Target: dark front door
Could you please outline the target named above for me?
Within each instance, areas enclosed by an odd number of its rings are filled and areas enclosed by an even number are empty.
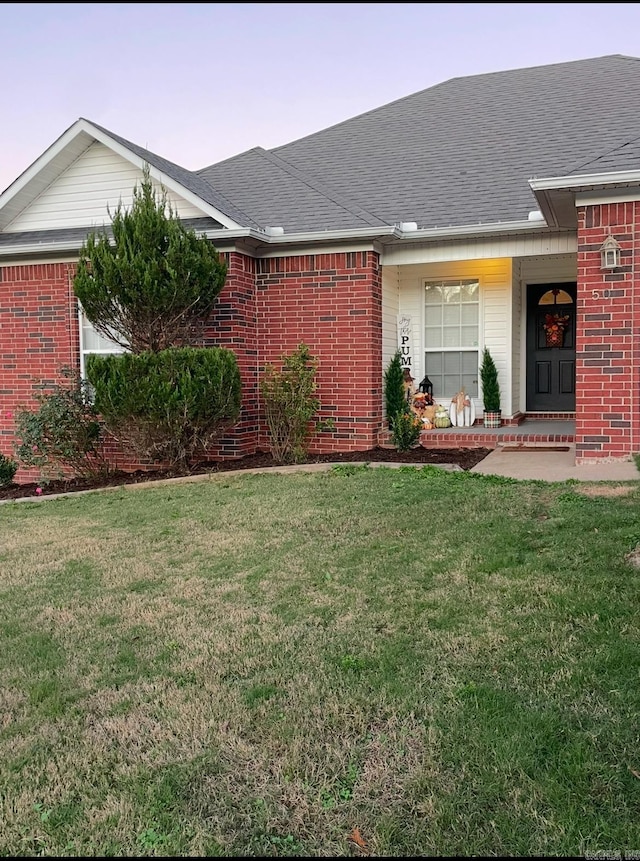
[[[527,411],[571,412],[575,410],[575,341],[576,319],[576,282],[529,285],[527,289]]]

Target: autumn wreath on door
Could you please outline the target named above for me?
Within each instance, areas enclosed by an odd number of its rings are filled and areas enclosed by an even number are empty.
[[[543,324],[546,340],[546,347],[559,347],[563,346],[564,334],[569,323],[570,316],[566,314],[554,313],[547,313]]]

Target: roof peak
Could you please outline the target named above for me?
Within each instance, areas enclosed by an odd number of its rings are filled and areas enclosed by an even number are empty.
[[[304,141],[352,122],[366,117],[384,109],[385,110],[402,103],[456,82],[484,79],[490,77],[507,76],[525,72],[531,72],[546,69],[550,70],[582,64],[591,64],[614,59],[640,61],[640,58],[621,54],[600,55],[601,56],[514,68],[452,77],[385,103],[308,134],[271,149],[267,151],[276,154],[293,144],[297,144]]]

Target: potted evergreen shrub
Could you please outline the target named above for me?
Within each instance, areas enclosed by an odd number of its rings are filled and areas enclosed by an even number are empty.
[[[500,390],[497,369],[489,350],[485,346],[482,356],[482,362],[480,370],[484,410],[484,426],[487,428],[496,428],[501,426],[501,407]]]

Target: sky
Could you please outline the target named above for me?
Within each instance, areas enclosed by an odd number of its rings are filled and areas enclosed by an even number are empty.
[[[0,191],[6,188],[81,116],[192,171],[258,146],[271,149],[451,78],[615,54],[640,56],[640,3],[0,3]]]

